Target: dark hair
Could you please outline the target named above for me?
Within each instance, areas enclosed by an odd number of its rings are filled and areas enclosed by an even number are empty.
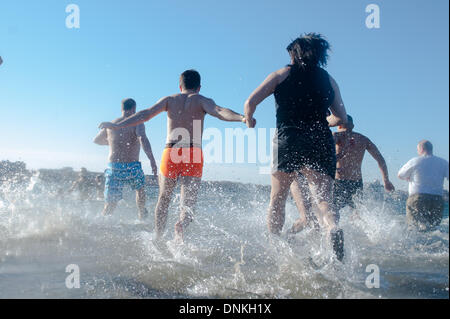
[[[350,123],[354,124],[353,119],[350,115],[347,115],[347,119],[348,123]]]
[[[136,103],[135,100],[131,99],[132,98],[129,98],[122,100],[122,107],[123,111],[129,111],[136,107]]]
[[[200,87],[201,79],[200,74],[195,70],[190,69],[192,70],[187,70],[182,73],[180,77],[180,85],[185,89],[191,90],[196,89]]]
[[[294,65],[301,68],[320,66],[326,66],[328,57],[328,52],[330,49],[330,45],[326,39],[320,34],[316,33],[306,33],[301,36],[293,41],[287,48],[287,50],[294,61]]]

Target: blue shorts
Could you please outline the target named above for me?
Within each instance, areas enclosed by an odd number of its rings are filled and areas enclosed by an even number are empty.
[[[140,162],[132,162],[128,163],[108,163],[108,169],[105,170],[105,194],[104,192],[106,202],[117,202],[121,200],[123,196],[123,188],[126,184],[130,185],[133,190],[138,190],[145,186],[145,176]]]

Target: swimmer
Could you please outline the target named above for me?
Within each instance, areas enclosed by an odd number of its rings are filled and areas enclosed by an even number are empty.
[[[395,190],[395,188],[389,179],[388,171],[386,161],[375,144],[370,139],[363,135],[353,131],[354,125],[352,116],[348,116],[348,120],[346,124],[338,125],[338,131],[333,134],[336,145],[336,152],[337,164],[334,188],[334,208],[337,215],[342,208],[349,206],[355,209],[354,196],[361,198],[363,189],[362,170],[362,163],[366,151],[376,160],[381,171],[384,187],[386,191],[391,192]]]
[[[94,140],[94,143],[101,145],[109,145],[109,162],[107,170],[105,172],[105,205],[103,211],[103,215],[111,215],[118,203],[123,198],[123,189],[125,185],[129,185],[132,189],[136,191],[136,202],[138,209],[138,216],[141,220],[147,217],[148,213],[145,207],[146,200],[145,187],[145,177],[139,157],[141,145],[149,160],[154,174],[157,175],[157,169],[156,162],[153,155],[150,143],[147,137],[144,124],[133,127],[129,127],[114,130],[102,128]],[[129,98],[122,101],[122,116],[113,121],[113,123],[118,123],[131,116],[136,113],[136,103],[133,99]]]
[[[185,229],[193,221],[194,211],[203,171],[202,137],[205,115],[208,114],[221,120],[246,123],[245,117],[229,109],[218,106],[215,101],[199,94],[201,87],[201,76],[196,70],[187,70],[181,74],[179,86],[180,93],[162,98],[153,106],[119,122],[111,123],[107,122],[100,124],[100,128],[110,131],[126,129],[139,125],[151,119],[162,112],[167,112],[167,133],[166,146],[163,152],[160,168],[160,191],[155,213],[156,236],[159,240],[162,236],[167,222],[168,208],[178,179],[181,184],[181,212],[175,227],[175,237],[177,241],[182,242]],[[256,121],[252,120],[252,126]]]

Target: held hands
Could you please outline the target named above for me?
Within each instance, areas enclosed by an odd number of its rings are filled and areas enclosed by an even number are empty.
[[[246,117],[243,117],[242,122],[246,124],[248,128],[254,128],[256,125],[256,119],[255,119],[252,117],[247,119]]]
[[[117,126],[119,125],[109,122],[103,122],[99,125],[99,129],[112,129],[112,130],[120,128]]]

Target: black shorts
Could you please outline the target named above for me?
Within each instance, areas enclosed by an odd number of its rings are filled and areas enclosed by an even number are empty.
[[[360,196],[362,195],[363,185],[363,181],[361,180],[356,181],[350,180],[335,180],[334,189],[334,195],[333,204],[335,212],[340,212],[338,211],[347,206],[350,206],[351,208],[355,208],[354,199],[354,195]]]
[[[294,128],[285,128],[283,129],[277,129],[273,143],[273,171],[279,171],[287,173],[298,172],[305,168],[309,168],[327,175],[334,179],[336,170],[336,164],[335,143],[331,132],[329,128],[318,130],[314,130]]]

